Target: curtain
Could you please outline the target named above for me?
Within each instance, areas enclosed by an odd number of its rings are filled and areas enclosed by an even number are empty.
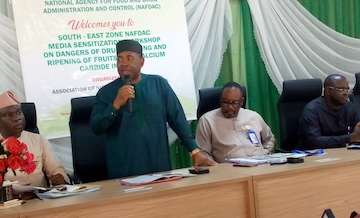
[[[14,90],[17,94],[20,100],[25,101],[25,94],[23,82],[22,78],[20,60],[14,23],[11,19],[0,13],[0,26],[1,30],[0,45],[0,93],[4,92],[9,89]]]
[[[230,1],[233,17],[233,34],[230,40],[228,48],[224,55],[224,59],[219,77],[214,86],[222,86],[230,81],[234,81],[246,86],[247,90],[247,108],[255,111],[259,113],[270,127],[277,139],[279,138],[279,128],[276,104],[279,95],[274,85],[267,74],[264,63],[261,58],[258,47],[254,38],[252,21],[249,6],[246,0],[234,0]]]
[[[351,37],[360,38],[360,1],[356,0],[302,0],[297,1],[302,5],[314,16],[326,25],[332,29],[338,32],[346,35]]]
[[[228,41],[232,33],[232,21],[231,8],[229,2],[226,0],[222,1],[204,0],[184,0],[188,27],[190,45],[192,58],[195,86],[196,90],[203,88],[213,87],[214,83],[219,75],[223,54],[226,49]]]
[[[354,74],[359,71],[360,65],[360,40],[343,34],[332,29],[320,21],[314,16],[296,0],[248,0],[252,16],[254,29],[254,33],[260,52],[268,73],[280,93],[282,89],[282,81],[287,80],[301,78],[318,78],[325,79],[329,74],[337,73],[347,77],[351,86],[355,85],[355,79]],[[328,5],[323,1],[316,1],[319,3],[318,11],[325,9],[324,5],[331,6],[326,9],[342,10],[343,7],[349,12],[354,12],[349,5],[354,1],[328,1]],[[348,13],[347,15],[338,19],[334,18],[335,27],[337,27],[345,33],[350,33],[343,25],[344,23],[348,25],[348,21],[352,13]],[[314,4],[316,3],[305,2],[309,4]]]
[[[215,86],[222,86],[227,82],[232,80],[238,82],[247,86],[248,98],[248,108],[259,112],[270,127],[278,140],[279,136],[279,129],[277,109],[276,104],[281,90],[282,80],[277,83],[279,87],[275,87],[266,70],[265,64],[261,57],[258,46],[259,40],[255,41],[254,34],[254,19],[250,16],[255,16],[260,20],[262,13],[268,12],[272,7],[262,8],[261,13],[257,14],[250,10],[249,1],[243,0],[230,0],[233,13],[233,28],[234,32],[230,40],[228,48],[224,56],[224,60],[220,74]],[[299,0],[300,5],[295,1],[285,0],[280,3],[294,4],[304,14],[308,17],[314,17],[308,19],[312,20],[316,18],[326,25],[324,25],[317,21],[312,21],[323,29],[341,38],[350,39],[350,41],[357,41],[357,39],[347,37],[340,34],[341,33],[351,37],[360,38],[360,1],[354,0]],[[258,4],[263,4],[270,1],[266,0],[262,1],[250,0],[253,2],[258,2]],[[350,73],[347,77],[351,82],[354,78],[353,73]],[[279,2],[275,0],[271,0],[272,5]],[[291,22],[286,20],[282,20],[283,24]],[[295,19],[296,15],[289,12],[291,16]],[[275,50],[274,54],[282,50]],[[286,11],[283,7],[280,11]],[[360,56],[352,57],[349,58],[357,58]],[[277,11],[279,17],[281,13]],[[333,31],[327,27],[329,27],[336,31]],[[274,30],[271,34],[276,34]],[[263,21],[269,18],[263,18]],[[278,23],[273,25],[282,25]],[[323,77],[328,75],[324,73]],[[262,36],[267,36],[267,33]],[[350,87],[352,87],[352,81]]]
[[[215,1],[211,0],[184,0],[188,27],[190,46],[193,65],[195,88],[197,90],[204,88],[213,87],[215,82],[218,77],[220,71],[223,54],[226,49],[228,41],[232,33],[232,17],[230,3],[226,0],[219,0]],[[192,158],[191,158],[179,139],[178,139],[170,145],[171,161],[174,169],[188,167],[192,165]],[[197,121],[194,121],[190,124],[193,134],[195,134]],[[170,129],[169,135],[174,135]]]

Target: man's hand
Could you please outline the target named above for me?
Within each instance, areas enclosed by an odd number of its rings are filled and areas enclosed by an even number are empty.
[[[353,142],[360,142],[360,122],[358,122],[355,126],[353,131],[350,135],[350,141]]]
[[[54,186],[59,185],[67,183],[66,182],[64,178],[61,174],[55,174],[57,175],[52,175],[48,176],[49,180],[50,183]]]
[[[36,196],[37,195],[32,192],[25,192],[23,193],[13,194],[13,198],[18,199],[24,200],[28,200],[32,199],[36,197]]]
[[[202,152],[199,152],[192,156],[193,158],[194,165],[193,166],[194,168],[200,166],[198,165],[203,165],[212,166],[217,165],[217,162],[216,162],[209,158]]]
[[[118,91],[116,96],[113,102],[113,106],[117,109],[118,109],[122,106],[126,104],[126,103],[129,98],[135,98],[135,91],[133,86],[131,85],[123,85]]]

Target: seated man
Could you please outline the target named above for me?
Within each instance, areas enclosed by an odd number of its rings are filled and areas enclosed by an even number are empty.
[[[243,95],[239,84],[235,82],[229,82],[223,87],[220,99],[221,108],[210,111],[201,116],[199,120],[196,132],[196,140],[199,146],[211,157],[217,162],[224,162],[228,158],[246,157],[270,154],[274,146],[275,140],[274,136],[269,127],[258,113],[250,110],[241,108],[243,101]]]
[[[298,145],[298,149],[307,149],[330,148],[344,147],[346,144],[360,141],[360,117],[353,103],[348,100],[350,91],[348,82],[345,77],[337,74],[332,74],[327,77],[324,82],[324,95],[315,99],[307,104],[304,109],[300,121],[300,140]]]
[[[34,154],[34,160],[36,164],[36,168],[30,175],[19,171],[19,169],[15,171],[16,177],[10,169],[5,175],[4,180],[17,181],[23,185],[27,184],[34,186],[46,187],[46,179],[44,173],[47,175],[49,182],[53,185],[57,185],[64,184],[70,181],[58,158],[56,157],[48,140],[41,135],[29,132],[24,130],[25,124],[25,118],[20,105],[19,101],[13,93],[8,91],[0,95],[0,139],[6,139],[11,136],[16,137],[21,142],[26,144],[30,153]]]

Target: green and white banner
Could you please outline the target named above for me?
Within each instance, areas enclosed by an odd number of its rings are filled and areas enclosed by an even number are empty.
[[[26,97],[27,102],[35,102],[37,108],[38,124],[41,133],[49,138],[56,138],[69,136],[68,124],[70,111],[70,98],[95,95],[102,86],[118,78],[116,66],[116,53],[115,44],[121,39],[134,39],[143,45],[143,54],[146,62],[141,72],[148,74],[157,74],[166,78],[179,98],[188,120],[196,119],[196,100],[191,59],[186,21],[183,0],[46,0],[40,1],[18,0],[12,0],[18,42]]]

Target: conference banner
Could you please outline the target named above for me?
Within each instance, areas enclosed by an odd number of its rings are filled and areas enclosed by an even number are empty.
[[[150,74],[157,74],[166,78],[178,97],[183,107],[188,120],[196,119],[196,98],[184,5],[183,0],[44,0],[37,1],[20,0],[12,0],[17,37],[26,97],[26,102],[34,102],[36,106],[40,132],[49,139],[69,136],[69,130],[70,100],[75,97],[92,96],[103,86],[119,77],[116,66],[116,44],[119,40],[130,39],[138,41],[143,47],[143,55],[145,63],[141,73]]]

